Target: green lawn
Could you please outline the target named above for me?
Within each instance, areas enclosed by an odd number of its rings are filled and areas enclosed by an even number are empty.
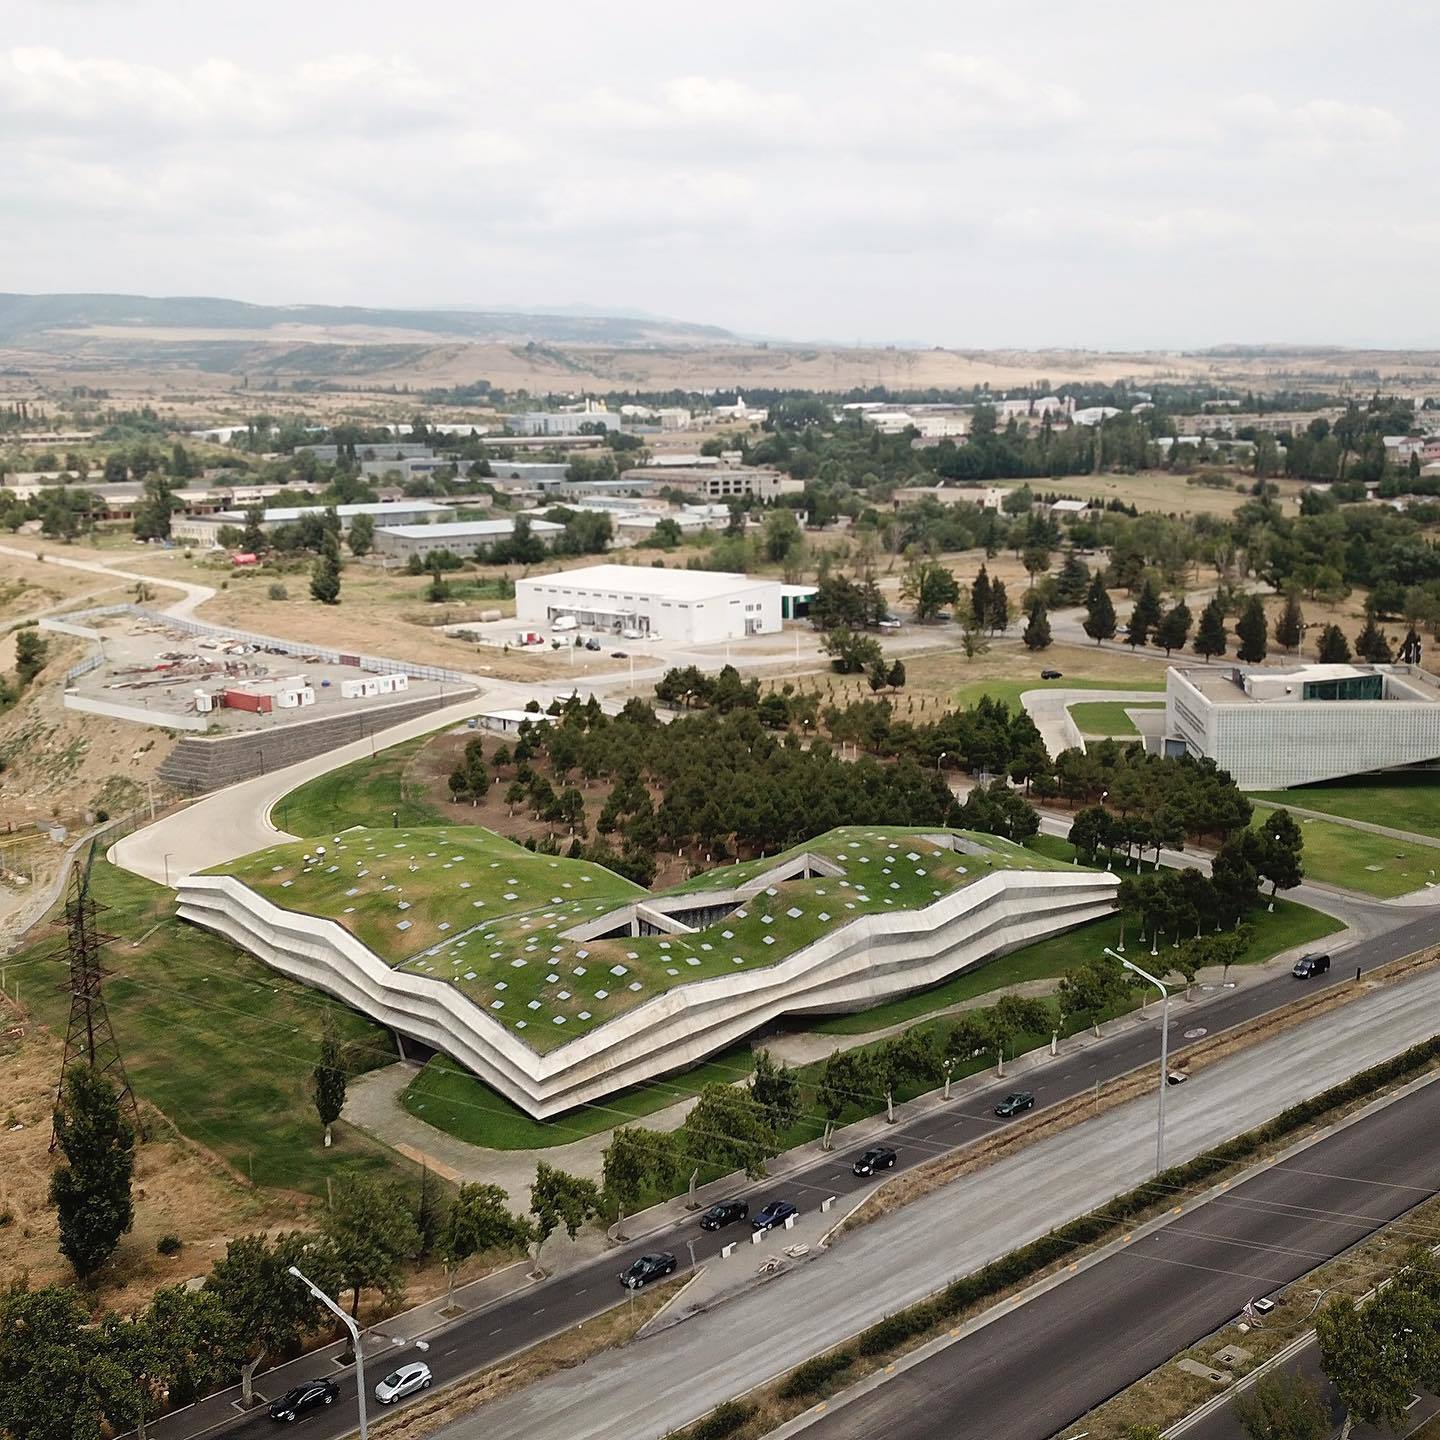
[[[984,694],[1004,702],[1015,712],[1021,708],[1020,695],[1031,690],[1060,689],[1122,689],[1163,692],[1164,682],[1131,682],[1074,678],[1067,674],[1059,680],[1045,681],[1038,678],[1019,680],[993,679],[976,681],[960,686],[954,693],[954,701],[962,708],[972,708]]]
[[[1406,894],[1440,877],[1440,848],[1399,841],[1329,821],[1295,816],[1303,837],[1303,864],[1307,879],[1384,898]],[[1258,828],[1272,811],[1270,806],[1256,805],[1252,825]]]
[[[1424,771],[1378,778],[1354,777],[1318,785],[1275,792],[1255,792],[1250,798],[1283,806],[1296,806],[1349,819],[1355,819],[1440,838],[1440,772]]]
[[[173,892],[96,860],[92,881],[102,930],[117,937],[103,952],[109,972],[104,994],[132,1085],[189,1139],[220,1154],[237,1172],[264,1186],[324,1194],[326,1179],[355,1170],[385,1172],[400,1161],[394,1154],[343,1126],[331,1151],[322,1149],[320,1126],[307,1090],[325,1014],[333,1014],[361,1069],[387,1063],[396,1057],[388,1033],[316,991],[282,977],[218,937],[175,919]],[[63,1036],[69,998],[59,990],[64,971],[55,954],[62,933],[48,929],[10,964],[12,977],[24,975],[26,1003],[51,1031]]]
[[[425,800],[420,787],[406,785],[403,774],[405,767],[434,736],[424,735],[391,747],[302,784],[277,801],[271,815],[277,825],[288,833],[313,838],[358,825],[389,826],[395,813],[401,826],[444,824],[447,818]]]
[[[1158,703],[1109,701],[1077,703],[1069,707],[1069,712],[1083,735],[1107,737],[1138,735],[1138,731],[1126,711],[1132,709],[1160,710],[1164,706]]]
[[[442,1055],[433,1058],[402,1093],[402,1103],[410,1113],[461,1139],[485,1147],[504,1150],[541,1148],[566,1144],[645,1117],[696,1094],[708,1084],[734,1082],[747,1076],[754,1065],[750,1047],[742,1043],[687,1071],[609,1096],[597,1104],[578,1109],[552,1121],[536,1120]]]

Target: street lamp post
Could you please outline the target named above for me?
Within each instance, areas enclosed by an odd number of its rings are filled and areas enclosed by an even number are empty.
[[[1107,947],[1105,953],[1120,962],[1123,966],[1155,986],[1160,992],[1162,1000],[1161,1038],[1160,1047],[1160,1070],[1157,1106],[1156,1173],[1160,1173],[1164,1167],[1164,1105],[1168,1079],[1168,989],[1157,977],[1141,968],[1130,960]]]
[[[288,1267],[288,1273],[302,1283],[318,1301],[338,1317],[349,1331],[356,1360],[357,1390],[359,1413],[359,1440],[368,1440],[366,1401],[366,1390],[363,1351],[358,1327],[352,1317],[333,1301],[329,1296],[309,1279],[294,1265]]]

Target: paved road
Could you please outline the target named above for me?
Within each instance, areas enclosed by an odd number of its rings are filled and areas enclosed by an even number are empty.
[[[926,1440],[984,1433],[988,1440],[1046,1440],[1087,1411],[1234,1317],[1247,1300],[1288,1284],[1440,1190],[1440,1150],[1414,1142],[1440,1123],[1440,1086],[1431,1084],[1331,1136],[1058,1286],[823,1417],[803,1432],[814,1440],[861,1440],[883,1432],[889,1440]],[[1044,1356],[1044,1383],[1037,1383],[1036,1357]]]
[[[1020,694],[1020,702],[1036,726],[1049,753],[1053,758],[1074,745],[1069,733],[1067,708],[1073,704],[1111,701],[1138,704],[1152,704],[1163,695],[1159,692],[1119,687],[1108,689],[1089,689],[1058,687],[1028,690]]]
[[[592,1317],[619,1302],[616,1272],[638,1253],[664,1247],[688,1259],[687,1241],[694,1241],[697,1258],[703,1264],[730,1235],[709,1236],[691,1220],[461,1319],[435,1341],[429,1358],[440,1376],[453,1379],[482,1368],[515,1350]],[[1154,1021],[1048,1063],[1025,1078],[1042,1105],[1087,1092],[1099,1081],[1153,1060],[1157,1044]],[[939,1105],[887,1134],[907,1166],[991,1134],[997,1123],[988,1111],[1011,1083],[1005,1080],[975,1094],[964,1107]],[[1027,1194],[1049,1202],[1033,1223],[1042,1230],[1095,1202],[1054,1177],[1095,1178],[1114,1189],[1112,1173],[1082,1155],[1045,1178],[1043,1172],[1009,1191],[1000,1166],[987,1170],[1007,1210],[1012,1196]],[[866,1184],[849,1175],[846,1156],[817,1154],[813,1164],[790,1173],[783,1182],[750,1187],[752,1197],[779,1191],[808,1211],[829,1195],[847,1196]],[[263,1416],[235,1416],[224,1396],[150,1427],[159,1440],[174,1440],[214,1431],[248,1439],[270,1433]],[[1295,998],[1297,982],[1285,975],[1215,999],[1203,1009],[1203,1024],[1211,1035]],[[1375,942],[1338,953],[1331,975],[1336,982],[1356,965],[1367,967],[1420,949],[1440,937],[1440,918],[1426,914]],[[1338,1074],[1362,1065],[1365,1044],[1385,1044],[1388,1031],[1377,1028],[1372,1036],[1355,1030],[1375,996],[1322,1019],[1313,1048],[1332,1047]],[[346,1433],[346,1406],[303,1422],[309,1440],[325,1440]],[[1147,1115],[1141,1113],[1120,1138],[1142,1165],[1152,1143]],[[928,1288],[925,1274],[902,1276],[888,1303],[899,1304]],[[1001,1227],[975,1232],[991,1252],[999,1253],[1015,1242]],[[968,1259],[946,1253],[942,1278],[991,1257]],[[845,1267],[823,1262],[801,1268],[796,1275],[845,1274]],[[925,1234],[920,1252],[934,1278],[935,1234]],[[1223,1122],[1215,1134],[1229,1135],[1250,1122],[1239,1113]],[[808,1316],[832,1310],[843,1319],[845,1308],[822,1304],[817,1312],[803,1295],[797,1302]],[[294,1383],[302,1366],[324,1370],[327,1362],[312,1360],[287,1368],[285,1383]],[[1397,1023],[1424,1025],[1426,1015],[1411,1005]],[[1182,1021],[1172,1022],[1172,1053],[1183,1054]],[[1246,1081],[1240,1088],[1263,1106],[1274,1099]],[[923,1232],[925,1214],[910,1206],[903,1214]],[[1103,1116],[1068,1134],[1087,1134],[1110,1118]],[[858,1244],[848,1239],[840,1252],[849,1266]],[[691,1320],[669,1335],[687,1336],[699,1322]],[[261,1381],[263,1393],[277,1394],[274,1381]],[[716,1313],[733,1316],[737,1301]],[[877,1225],[859,1233],[861,1237],[883,1230]],[[953,1184],[943,1194],[961,1194]]]

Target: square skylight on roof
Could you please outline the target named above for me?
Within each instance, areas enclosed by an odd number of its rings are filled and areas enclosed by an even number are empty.
[[[468,971],[464,973],[464,979],[472,981],[477,978],[476,972],[472,971]]]
[[[773,887],[768,887],[765,892],[769,896],[774,896],[779,892]]]
[[[769,925],[773,923],[774,916],[764,915],[760,917],[760,919],[762,924]]]
[[[628,973],[626,966],[617,964],[609,969],[611,974],[618,977]],[[635,958],[632,954],[631,958]]]
[[[632,960],[638,959],[638,952],[626,952],[626,958]],[[623,973],[623,967],[621,967],[621,973]],[[612,973],[616,973],[614,970]]]
[[[458,888],[465,889],[471,888],[471,881],[461,881]]]
[[[408,920],[402,920],[397,922],[396,929],[403,931],[408,930],[411,926],[412,922]]]
[[[791,918],[798,918],[803,915],[804,911],[797,907],[790,907],[786,912],[787,916]]]
[[[830,915],[826,912],[820,912],[818,917],[822,922],[826,922],[830,919]]]
[[[491,1002],[490,1008],[493,1010],[499,1010],[503,1008],[504,1004],[503,1000],[496,999]]]
[[[512,968],[523,968],[527,963],[524,958],[516,958],[510,962]]]
[[[526,1007],[532,1011],[541,1009],[541,1002],[538,1000],[531,1000]]]
[[[474,900],[472,903],[472,907],[476,908],[480,908],[484,906],[485,902],[484,900]]]
[[[713,948],[710,942],[701,942],[700,948],[705,951],[709,951]]]
[[[557,983],[559,979],[558,974],[552,972],[546,975],[546,983]]]
[[[666,975],[677,978],[680,972],[677,969],[666,967]]]
[[[722,931],[722,938],[729,939],[733,938],[733,932],[727,929]]]
[[[520,1019],[515,1021],[515,1029],[521,1029],[526,1028],[526,1020]]]
[[[567,1001],[571,998],[570,991],[562,990],[557,993],[557,999],[560,1001]]]
[[[586,972],[586,967],[582,966],[575,966],[572,972],[576,977],[583,976]]]
[[[893,890],[898,890],[900,887],[898,882],[891,881],[889,887]]]
[[[630,983],[628,989],[633,992],[637,992],[641,990],[642,986],[638,980]]]
[[[912,862],[916,861],[920,858],[919,853],[912,851],[906,853],[906,859]]]
[[[558,1015],[553,1017],[553,1023],[557,1025],[562,1025],[567,1022],[565,1016]]]
[[[732,963],[736,965],[743,965],[744,962],[743,957],[732,957]]]
[[[587,1010],[582,1010],[577,1017],[582,1021],[587,1021],[592,1018],[591,1013]]]
[[[770,935],[762,936],[763,943],[767,945],[773,945],[775,942],[774,937]]]
[[[701,962],[699,958],[691,956],[692,957],[686,957],[686,963],[692,967],[701,965]]]
[[[515,901],[518,897],[516,893],[512,891],[508,891],[503,893],[503,898],[508,901]]]
[[[608,998],[608,991],[601,989],[594,992],[594,994],[596,999],[601,1000]]]
[[[508,988],[508,983],[502,980],[495,982],[494,988],[498,991],[502,991]]]

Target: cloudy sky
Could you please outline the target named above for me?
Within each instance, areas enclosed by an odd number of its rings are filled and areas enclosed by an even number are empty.
[[[974,346],[1172,346],[1277,341],[1440,346],[1440,312],[1430,274],[1440,243],[1435,62],[1440,61],[1440,7],[1425,0],[1209,0],[1202,4],[775,0],[689,5],[670,0],[556,0],[521,7],[484,0],[253,0],[241,7],[182,0],[0,0],[0,290],[216,294],[255,301],[415,305],[568,305],[657,313],[773,336]]]

